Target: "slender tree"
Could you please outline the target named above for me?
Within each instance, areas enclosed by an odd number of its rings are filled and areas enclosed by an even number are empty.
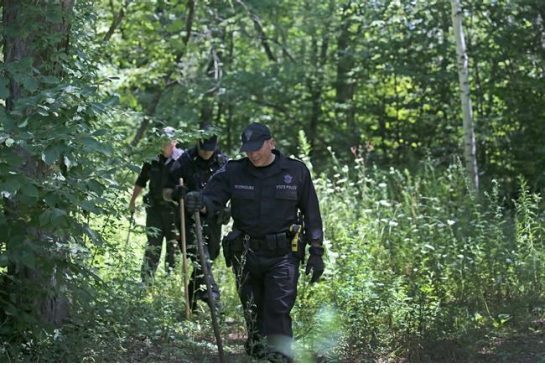
[[[473,121],[472,109],[470,95],[470,89],[468,71],[468,59],[463,29],[462,25],[463,15],[460,0],[451,0],[452,12],[452,19],[457,51],[457,61],[463,117],[464,141],[464,154],[467,173],[473,186],[477,191],[479,186],[478,167],[476,157],[476,145]]]
[[[352,74],[355,65],[354,50],[354,35],[352,30],[354,22],[353,17],[354,10],[352,1],[349,1],[343,5],[337,39],[337,53],[336,76],[335,86],[336,92],[336,114],[339,122],[346,125],[348,136],[353,144],[358,144],[360,139],[359,130],[355,122],[354,96],[355,96],[357,83]]]

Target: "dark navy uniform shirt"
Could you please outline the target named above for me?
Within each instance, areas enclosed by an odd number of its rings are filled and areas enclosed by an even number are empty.
[[[261,238],[269,234],[289,231],[291,224],[297,223],[298,209],[303,213],[308,240],[315,242],[322,243],[323,239],[322,223],[317,196],[308,168],[300,161],[286,157],[274,149],[276,157],[271,165],[264,167],[254,167],[248,158],[230,161],[212,177],[203,192],[203,199],[208,211],[216,211],[222,208],[230,199],[231,203],[231,212],[235,228],[255,238]]]
[[[197,146],[186,151],[170,168],[169,180],[165,186],[171,188],[179,184],[179,179],[183,178],[185,187],[186,185],[190,191],[199,191],[203,189],[212,175],[228,162],[228,157],[217,149],[209,160],[204,160],[198,155]]]
[[[175,149],[171,158],[166,158],[163,154],[159,154],[150,162],[146,162],[144,163],[135,183],[135,185],[145,188],[149,180],[149,190],[148,195],[152,202],[160,204],[164,202],[162,196],[162,189],[167,180],[170,168],[173,164],[180,156],[184,150],[179,149]]]

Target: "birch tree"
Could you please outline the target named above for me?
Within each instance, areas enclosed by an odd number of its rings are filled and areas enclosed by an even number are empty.
[[[473,187],[477,191],[479,186],[478,171],[476,156],[476,145],[473,121],[468,71],[468,59],[462,24],[463,16],[460,0],[451,0],[452,14],[452,20],[457,52],[457,61],[463,117],[464,141],[464,155],[467,173]]]

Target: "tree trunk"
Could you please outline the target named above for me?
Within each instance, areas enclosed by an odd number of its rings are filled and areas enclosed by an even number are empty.
[[[457,51],[457,60],[460,88],[460,93],[463,115],[464,141],[464,155],[467,173],[473,187],[477,192],[479,187],[478,169],[476,157],[476,145],[473,121],[468,71],[468,59],[465,42],[462,24],[463,13],[461,7],[460,0],[451,0],[452,12],[452,19]]]
[[[214,38],[219,41],[220,44],[225,44],[226,30],[219,25],[217,29],[211,29],[211,46],[209,54],[209,58],[206,70],[207,82],[207,90],[202,94],[200,122],[199,124],[201,129],[205,129],[214,124],[214,111],[217,101],[218,93],[223,76],[223,53],[220,47],[215,46]],[[217,13],[214,14],[219,23],[221,19]]]
[[[355,111],[353,98],[355,93],[355,82],[351,73],[355,64],[354,54],[353,56],[351,46],[353,43],[350,28],[353,23],[350,16],[351,6],[351,0],[343,8],[341,22],[339,32],[337,39],[337,52],[336,83],[335,87],[336,91],[336,109],[337,123],[346,125],[347,131],[348,139],[352,145],[358,145],[360,141],[359,131],[355,123]]]
[[[65,256],[53,243],[53,235],[44,228],[34,228],[29,224],[24,234],[17,239],[9,239],[6,248],[9,262],[7,275],[3,284],[8,286],[9,301],[32,312],[33,316],[49,324],[58,325],[68,316],[68,300],[62,292],[62,283],[57,280],[63,272],[56,263],[65,261]],[[16,64],[26,59],[32,59],[32,68],[44,76],[61,76],[62,68],[55,54],[68,51],[69,41],[70,17],[75,0],[60,0],[56,3],[25,0],[3,0],[3,27],[4,65]],[[44,181],[51,173],[50,168],[27,147],[19,145],[12,150],[23,161],[18,168],[20,174],[34,181]],[[22,220],[28,219],[28,214],[38,214],[44,209],[39,202],[29,206],[16,195],[5,202],[7,220],[15,227],[20,226]],[[30,95],[15,76],[9,75],[9,95],[6,101],[6,111],[9,113],[17,108],[18,100]],[[10,115],[13,119],[28,117],[30,111],[19,108],[22,116]],[[21,259],[30,255],[38,258],[35,264],[30,264]],[[46,15],[58,10],[60,17],[55,20],[49,20]],[[46,46],[42,42],[45,35],[55,40]],[[32,73],[29,69],[29,77],[33,77]]]
[[[328,8],[330,15],[322,27],[312,27],[311,42],[311,50],[310,59],[313,64],[306,79],[307,88],[310,95],[311,103],[311,109],[309,125],[307,134],[309,143],[311,147],[315,147],[317,135],[319,130],[320,121],[322,117],[323,90],[324,86],[325,66],[327,59],[329,44],[330,24],[330,20],[334,11],[335,5],[333,1],[329,1]],[[320,47],[318,44],[318,29],[322,29],[322,34]],[[315,149],[312,148],[310,157],[313,157]],[[306,5],[310,8],[310,4]]]

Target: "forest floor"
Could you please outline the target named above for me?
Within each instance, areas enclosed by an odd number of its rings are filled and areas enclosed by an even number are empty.
[[[415,359],[400,358],[388,360],[396,362],[490,362],[498,363],[505,362],[545,363],[545,327],[535,321],[527,323],[527,327],[521,324],[515,328],[507,327],[482,336],[480,339],[474,338],[466,338],[456,341],[438,343],[422,350]],[[134,340],[126,355],[129,362],[220,362],[214,336],[211,332],[207,338],[195,339],[194,347],[188,347],[187,339],[179,339],[160,341],[152,344],[144,338]],[[222,330],[230,333],[222,337],[225,361],[230,363],[261,362],[247,356],[244,351],[244,332],[236,326],[231,326],[227,323],[223,323]],[[362,359],[340,358],[340,362],[374,362],[378,359]],[[202,317],[207,313],[201,313]]]
[[[453,341],[446,341],[430,346],[420,354],[420,359],[413,361],[426,362],[472,362],[501,363],[506,362],[541,363],[545,362],[545,320],[524,320],[514,325],[508,326],[479,335],[473,335]]]
[[[152,339],[147,336],[141,336],[137,338],[132,338],[124,356],[124,361],[145,363],[154,362],[185,362],[200,363],[221,362],[218,353],[218,346],[211,326],[210,315],[206,306],[202,303],[198,310],[191,315],[192,327],[200,329],[192,332],[199,335],[190,337],[175,334]],[[238,322],[228,318],[222,317],[220,327],[222,344],[224,355],[224,361],[228,363],[246,363],[255,361],[245,353],[244,347],[245,337],[245,332]],[[180,327],[186,326],[188,321],[180,317],[178,321]]]
[[[486,338],[478,347],[476,355],[467,361],[484,362],[514,362],[541,363],[545,362],[545,328],[541,322],[534,321],[530,323],[524,328],[510,329],[504,333]]]

